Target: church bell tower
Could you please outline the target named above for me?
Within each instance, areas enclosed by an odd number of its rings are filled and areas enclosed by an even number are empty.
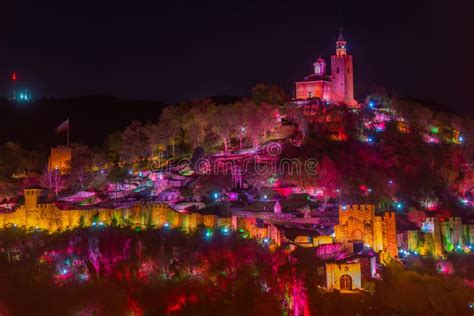
[[[346,44],[348,43],[344,39],[341,27],[336,43],[336,54],[331,56],[331,68],[332,90],[332,102],[340,104],[344,104],[350,106],[357,106],[357,103],[354,98],[353,75],[353,69],[352,56],[347,54]]]

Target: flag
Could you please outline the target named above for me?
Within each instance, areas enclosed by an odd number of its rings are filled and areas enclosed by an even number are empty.
[[[69,131],[69,119],[68,119],[62,123],[57,127],[56,131],[57,133],[61,133],[67,131]]]

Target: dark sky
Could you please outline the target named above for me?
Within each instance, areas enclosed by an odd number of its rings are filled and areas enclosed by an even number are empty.
[[[474,113],[472,102],[474,64],[474,1],[426,1],[422,0],[400,1],[307,1],[303,0],[283,1],[128,1],[123,4],[117,1],[28,1],[16,0],[2,3],[0,18],[0,75],[0,95],[7,95],[9,88],[8,76],[13,71],[17,72],[21,83],[29,85],[37,97],[63,97],[96,94],[106,94],[129,98],[169,102],[212,95],[247,95],[251,87],[259,81],[282,85],[290,94],[293,89],[293,82],[312,72],[312,62],[320,55],[327,59],[334,50],[339,25],[343,27],[350,52],[354,57],[356,91],[360,98],[374,83],[396,91],[400,94],[434,100],[461,112]]]

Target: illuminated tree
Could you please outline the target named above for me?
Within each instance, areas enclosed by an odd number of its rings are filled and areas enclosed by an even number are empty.
[[[147,137],[147,144],[149,148],[149,151],[151,158],[155,157],[157,151],[160,147],[160,144],[162,141],[160,128],[158,124],[148,122],[144,125],[143,130]]]
[[[279,109],[277,105],[270,103],[264,102],[259,105],[257,114],[261,118],[262,122],[262,131],[264,140],[266,138],[268,133],[272,133],[276,131],[276,130],[280,125],[279,117],[280,119]]]
[[[374,87],[368,96],[367,95],[366,101],[369,102],[371,101],[377,103],[378,107],[386,109],[390,109],[392,105],[392,100],[391,96],[385,88],[381,87]]]
[[[121,160],[132,162],[138,160],[142,160],[151,157],[151,152],[149,144],[149,134],[143,124],[137,121],[128,126],[122,134],[122,145],[120,150],[120,154]]]
[[[92,151],[89,147],[82,145],[74,145],[72,153],[72,159],[70,167],[71,177],[70,179],[72,184],[78,183],[80,189],[84,189],[86,185],[90,180],[93,166],[94,153]]]
[[[254,148],[257,148],[264,135],[265,127],[259,106],[257,104],[250,102],[246,102],[248,103],[244,103],[245,114],[246,130],[247,134],[251,140]]]
[[[310,124],[309,118],[308,117],[304,112],[303,108],[297,108],[292,112],[293,118],[293,119],[298,126],[299,131],[302,133],[304,139],[306,137]]]
[[[58,196],[61,191],[65,188],[65,182],[60,173],[59,170],[55,169],[49,170],[47,166],[44,167],[43,173],[40,180],[41,185],[46,188],[49,189],[54,192],[55,196]]]
[[[336,191],[340,184],[340,174],[334,162],[328,157],[325,154],[318,166],[318,177],[317,182],[318,186],[323,187],[324,201],[326,204],[328,196],[333,195]]]
[[[254,188],[259,191],[262,187],[271,186],[270,179],[272,177],[275,170],[271,170],[273,169],[269,167],[268,168],[256,167],[255,164],[248,164],[251,165],[244,176],[246,182]]]
[[[208,99],[196,101],[190,104],[186,116],[183,120],[183,127],[187,138],[191,143],[194,148],[201,145],[206,135],[206,132],[209,126],[212,111],[214,107],[213,103]]]
[[[122,146],[122,132],[120,131],[115,131],[107,136],[107,137],[104,148],[105,154],[104,156],[106,157],[108,161],[113,162],[118,162],[120,159],[120,154]]]
[[[418,210],[414,208],[410,208],[407,215],[408,216],[408,220],[414,224],[418,227],[421,227],[422,223],[425,221],[426,217],[426,213],[422,210]]]
[[[173,158],[175,155],[175,147],[178,141],[182,126],[185,119],[182,108],[177,106],[169,106],[164,108],[160,116],[160,119],[158,123],[158,132],[160,136],[161,140],[165,146],[172,146],[172,152]]]
[[[230,106],[232,110],[234,116],[233,120],[236,131],[236,136],[239,140],[239,148],[242,149],[243,147],[244,139],[247,134],[247,118],[248,114],[247,113],[246,102],[238,102]]]
[[[230,106],[225,105],[223,106],[219,106],[213,111],[211,121],[211,127],[212,131],[218,135],[222,139],[224,146],[224,150],[227,151],[230,144],[230,140],[232,135],[236,129],[236,115],[233,108]]]
[[[251,101],[257,104],[266,103],[274,104],[280,106],[282,106],[288,98],[287,97],[284,90],[278,86],[261,83],[257,83],[252,89],[251,94]]]
[[[394,99],[393,102],[393,106],[396,111],[405,119],[409,122],[411,128],[417,131],[422,131],[426,129],[426,125],[430,124],[433,118],[433,114],[431,110],[426,107],[420,102],[415,100],[409,99]]]

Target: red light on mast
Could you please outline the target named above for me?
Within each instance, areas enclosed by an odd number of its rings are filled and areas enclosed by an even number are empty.
[[[13,72],[11,78],[14,82],[17,78],[15,71],[14,74]]]

